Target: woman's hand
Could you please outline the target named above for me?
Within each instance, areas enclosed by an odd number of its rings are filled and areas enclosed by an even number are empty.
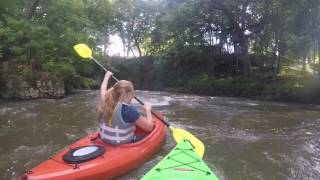
[[[109,78],[108,79],[114,74],[110,71],[107,71],[105,75],[105,78]]]
[[[113,74],[111,71],[107,71],[104,78],[100,88],[100,96],[103,103],[105,100],[105,98],[107,91],[108,82],[110,78]]]
[[[144,108],[146,112],[150,112],[151,111],[152,107],[151,103],[147,102],[144,102]]]

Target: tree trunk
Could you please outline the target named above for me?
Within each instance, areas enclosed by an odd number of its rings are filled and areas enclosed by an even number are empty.
[[[132,53],[134,58],[136,58],[136,56],[131,46],[130,45],[130,50]]]
[[[320,37],[319,35],[317,39],[318,53],[318,60],[320,64]]]
[[[132,32],[132,36],[136,47],[137,47],[139,55],[139,57],[142,57],[142,53],[139,43],[138,39],[134,33],[135,32]]]
[[[303,64],[302,69],[303,74],[306,75],[306,66],[307,58],[307,54],[305,54],[302,60],[303,60]]]
[[[134,41],[136,46],[138,50],[139,56],[140,58],[142,56],[142,52],[138,41],[136,37],[134,35],[133,38],[134,36]]]
[[[277,75],[277,71],[279,62],[278,63],[279,59],[279,40],[280,42],[279,37],[279,31],[278,28],[274,34],[275,44],[273,48],[273,65],[272,63],[273,69],[273,76],[275,77]]]
[[[277,42],[276,40],[277,46],[277,51],[278,53],[276,61],[277,63],[276,62],[275,76],[280,73],[281,64],[282,60],[285,55],[285,42],[282,28],[280,26],[277,33],[278,34],[277,37]]]
[[[233,42],[234,52],[235,57],[236,69],[237,73],[240,69],[239,62],[239,52],[238,48],[239,50],[237,43],[238,42]]]
[[[283,52],[280,51],[282,51],[281,48],[282,50],[281,43],[282,43],[280,39],[280,41],[278,47],[278,53],[279,53],[277,57],[277,62],[275,72],[275,77],[278,73],[279,75],[281,63],[282,59],[284,56]]]
[[[214,75],[214,61],[215,57],[214,50],[213,46],[209,46],[208,48],[208,52],[209,56],[207,56],[208,66],[208,75],[211,79]]]
[[[125,38],[124,33],[120,31],[120,36],[123,46],[123,54],[125,57],[126,49]]]
[[[312,64],[315,64],[316,55],[317,47],[316,48],[317,43],[315,39],[313,42],[313,47],[312,60]]]
[[[240,54],[239,58],[241,63],[241,72],[244,79],[247,79],[249,75],[250,68],[250,64],[248,48],[248,39],[243,33],[239,38]]]

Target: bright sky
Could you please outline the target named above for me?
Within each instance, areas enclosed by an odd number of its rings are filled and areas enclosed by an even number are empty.
[[[107,48],[107,54],[110,56],[122,56],[123,58],[124,54],[123,49],[123,44],[120,37],[117,35],[110,35],[109,38],[110,38],[109,40],[110,44]]]
[[[127,54],[123,52],[123,44],[121,39],[119,35],[114,34],[109,36],[109,43],[110,43],[108,47],[107,48],[107,54],[110,56],[116,56],[127,57],[133,57],[133,55],[131,51],[130,51],[128,56],[127,55]],[[134,48],[133,50],[136,55],[138,54],[138,53]]]
[[[109,35],[109,44],[107,48],[107,54],[110,56],[117,56],[126,57],[126,55],[123,51],[123,44],[121,39],[119,35],[113,34],[115,35]],[[228,49],[226,44],[225,43],[223,47],[228,51],[232,53],[233,52],[234,52],[233,46],[229,46]],[[130,52],[128,57],[133,57],[133,56],[132,52]],[[220,41],[217,39],[215,39],[216,43],[217,43]],[[135,49],[134,51],[137,56],[138,53]]]

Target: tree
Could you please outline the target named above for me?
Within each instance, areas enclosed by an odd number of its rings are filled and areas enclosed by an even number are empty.
[[[248,77],[250,69],[249,54],[249,40],[255,35],[261,31],[266,24],[269,13],[268,9],[269,3],[268,1],[241,0],[237,1],[228,0],[226,1],[204,1],[209,4],[210,10],[213,12],[218,13],[218,17],[222,15],[225,19],[221,21],[220,19],[215,20],[214,24],[218,24],[218,27],[221,27],[220,32],[227,32],[231,35],[232,39],[236,52],[239,48],[239,58],[242,63],[242,73],[244,78]]]
[[[154,21],[157,14],[156,7],[156,1],[130,0],[122,0],[114,2],[113,6],[115,10],[115,27],[116,31],[122,39],[122,43],[126,46],[127,50],[123,49],[128,53],[129,51],[133,52],[132,46],[136,47],[140,57],[149,53],[145,51],[147,49],[144,45],[154,27]]]
[[[81,86],[82,82],[83,76],[89,76],[82,69],[79,61],[72,48],[75,43],[84,42],[93,45],[97,44],[100,40],[100,34],[106,33],[110,24],[110,18],[107,14],[111,8],[108,0],[101,0],[97,1],[89,0],[67,0],[45,1],[39,0],[25,1],[13,0],[11,1],[1,1],[0,11],[3,12],[0,16],[0,44],[1,60],[8,62],[10,68],[6,68],[6,72],[2,72],[2,80],[5,81],[10,77],[14,77],[21,76],[31,84],[40,77],[40,74],[47,74],[51,78],[55,77],[59,79],[63,79],[67,87],[74,87]]]

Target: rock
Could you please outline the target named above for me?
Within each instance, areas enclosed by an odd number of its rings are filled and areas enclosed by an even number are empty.
[[[52,87],[52,81],[49,80],[47,83],[48,88],[51,89]]]
[[[31,97],[32,96],[29,88],[25,88],[24,90],[24,94],[25,98]]]
[[[30,88],[30,94],[32,98],[39,98],[39,89],[36,89]]]
[[[9,90],[13,88],[13,79],[8,79],[6,83],[7,90],[8,88]]]
[[[26,89],[25,88],[19,91],[19,96],[23,98],[24,100],[26,97],[26,91],[25,93]]]
[[[39,80],[37,80],[33,83],[29,83],[25,80],[24,80],[22,76],[15,76],[13,75],[9,77],[8,78],[5,83],[6,89],[2,94],[3,98],[7,93],[8,98],[18,98],[22,99],[41,98],[60,98],[64,97],[65,93],[63,80],[56,77],[46,77],[48,76],[43,77],[39,77]],[[33,86],[30,84],[34,84]]]
[[[41,87],[41,81],[37,81],[36,85],[38,89],[39,88]]]
[[[29,86],[27,82],[23,80],[22,80],[19,85],[20,88],[25,88]]]

